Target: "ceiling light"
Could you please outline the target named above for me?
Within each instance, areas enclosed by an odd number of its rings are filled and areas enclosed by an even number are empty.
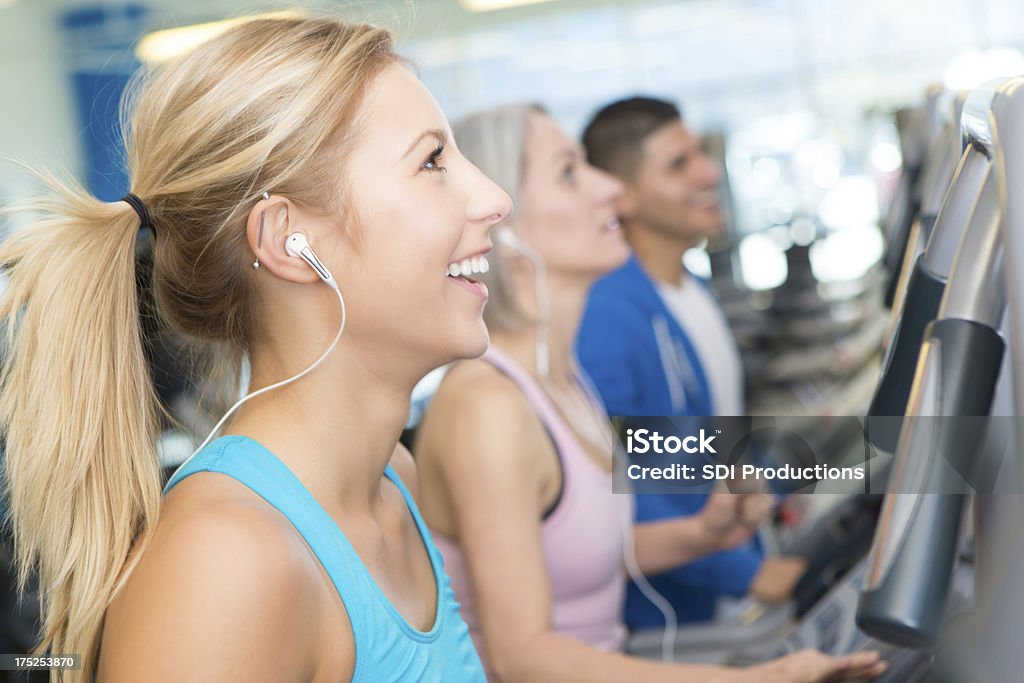
[[[472,12],[483,12],[522,6],[550,2],[553,0],[459,0],[459,4],[465,9]]]
[[[285,18],[301,16],[301,11],[282,11],[185,26],[152,32],[141,38],[136,49],[137,56],[144,63],[153,64],[163,62],[190,51],[202,43],[230,28],[245,22],[257,19],[274,18]]]

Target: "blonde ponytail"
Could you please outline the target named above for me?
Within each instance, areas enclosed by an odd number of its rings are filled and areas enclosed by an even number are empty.
[[[0,319],[4,320],[7,357],[0,378],[0,426],[6,436],[5,471],[19,587],[22,591],[32,570],[39,572],[42,638],[35,652],[84,655],[84,671],[90,671],[103,614],[139,532],[156,520],[160,503],[160,474],[155,453],[156,403],[142,346],[135,278],[135,242],[140,220],[127,203],[105,204],[77,189],[50,180],[56,196],[19,206],[40,216],[38,222],[14,234],[0,248],[0,258],[9,280],[0,302]]]

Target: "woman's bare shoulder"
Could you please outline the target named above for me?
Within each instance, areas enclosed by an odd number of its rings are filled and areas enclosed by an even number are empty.
[[[314,557],[286,518],[240,483],[219,473],[201,472],[184,479],[166,496],[161,516],[131,575],[108,609],[102,643],[101,680],[115,683],[132,680],[195,680],[310,681],[314,676],[318,658],[316,633],[322,614],[323,582]]]
[[[486,361],[474,359],[457,362],[446,374],[429,406],[434,413],[454,411],[462,416],[469,410],[478,417],[497,417],[503,420],[528,421],[534,414],[518,386],[513,380]]]
[[[480,468],[491,470],[496,478],[506,476],[510,468],[529,473],[532,478],[548,476],[553,468],[538,466],[547,464],[552,455],[540,418],[515,382],[488,363],[478,360],[459,362],[444,378],[426,413],[417,442],[416,457],[421,470],[435,466],[448,470],[456,469],[478,478]]]

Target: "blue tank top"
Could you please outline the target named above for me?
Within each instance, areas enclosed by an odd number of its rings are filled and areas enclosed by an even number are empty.
[[[440,555],[410,494],[389,464],[384,473],[401,492],[412,515],[429,556],[437,588],[437,601],[434,624],[428,632],[419,631],[410,625],[385,596],[339,527],[283,462],[256,441],[244,436],[226,436],[216,439],[176,471],[164,488],[164,495],[188,475],[204,471],[223,473],[241,482],[285,515],[311,548],[329,575],[346,608],[353,629],[355,644],[355,661],[353,683],[393,683],[399,681],[430,683],[486,683],[485,674],[466,625],[461,616]]]

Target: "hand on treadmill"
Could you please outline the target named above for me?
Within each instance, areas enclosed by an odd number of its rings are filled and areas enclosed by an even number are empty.
[[[771,496],[764,494],[745,494],[717,492],[710,495],[704,507],[698,516],[703,525],[712,550],[726,550],[748,543],[756,532],[759,525],[768,519],[772,512],[773,502]]]
[[[761,683],[828,683],[842,681],[872,680],[882,674],[887,666],[885,662],[881,661],[877,652],[862,652],[841,657],[833,657],[814,650],[806,649],[760,665],[743,670],[745,674],[752,674],[749,680]]]
[[[762,601],[775,604],[784,602],[790,598],[795,587],[806,571],[807,563],[803,557],[765,557],[750,586],[749,592],[751,596]]]

